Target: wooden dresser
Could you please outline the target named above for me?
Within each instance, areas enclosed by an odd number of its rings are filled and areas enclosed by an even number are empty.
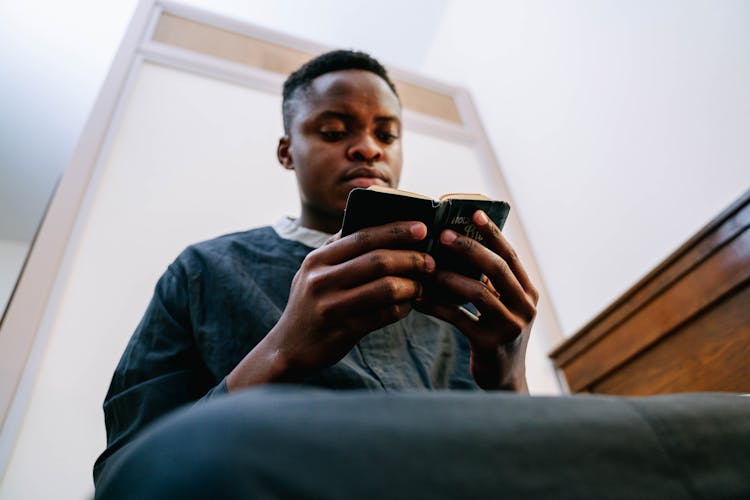
[[[594,319],[550,354],[556,366],[564,375],[571,391],[626,395],[641,395],[701,391],[750,392],[750,190]]]

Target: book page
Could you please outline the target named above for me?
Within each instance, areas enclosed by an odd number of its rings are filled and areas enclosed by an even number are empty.
[[[440,196],[439,200],[442,201],[448,199],[456,199],[479,200],[486,200],[490,201],[492,199],[482,194],[476,193],[448,193]]]
[[[433,200],[430,197],[420,194],[409,191],[392,188],[384,186],[374,185],[367,188],[367,189],[375,191],[416,198]]]

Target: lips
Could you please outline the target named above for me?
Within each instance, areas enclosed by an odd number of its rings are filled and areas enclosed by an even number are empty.
[[[390,186],[390,177],[385,173],[373,167],[356,167],[346,173],[342,179],[344,183],[352,185],[356,187],[368,187],[376,184]]]
[[[367,188],[373,185],[378,185],[385,186],[387,185],[382,179],[370,177],[356,177],[347,181],[347,185],[353,187],[363,188]]]

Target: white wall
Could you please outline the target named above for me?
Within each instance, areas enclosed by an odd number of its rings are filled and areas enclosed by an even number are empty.
[[[650,1],[588,0],[568,1],[450,1],[430,55],[420,70],[439,79],[452,80],[471,89],[517,205],[564,331],[569,335],[645,274],[750,186],[750,1],[711,1],[661,0]]]
[[[77,142],[86,118],[107,72],[136,4],[136,0],[101,1],[95,0],[40,0],[0,1],[0,240],[11,240],[26,247],[22,255],[0,256],[1,279],[0,286],[0,317],[5,309],[7,294],[12,289],[55,186]]]

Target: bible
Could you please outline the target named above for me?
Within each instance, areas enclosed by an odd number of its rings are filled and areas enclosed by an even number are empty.
[[[480,194],[470,194],[454,193],[443,195],[437,200],[415,193],[381,186],[372,186],[366,189],[357,187],[350,192],[344,214],[342,229],[342,237],[364,228],[399,221],[415,220],[423,222],[427,228],[427,236],[411,248],[428,253],[435,258],[436,265],[443,269],[454,271],[477,279],[481,278],[481,273],[457,258],[439,244],[439,237],[443,229],[451,229],[462,235],[470,237],[484,244],[483,239],[471,219],[476,210],[483,210],[499,229],[503,227],[511,208],[507,202],[494,200]]]

